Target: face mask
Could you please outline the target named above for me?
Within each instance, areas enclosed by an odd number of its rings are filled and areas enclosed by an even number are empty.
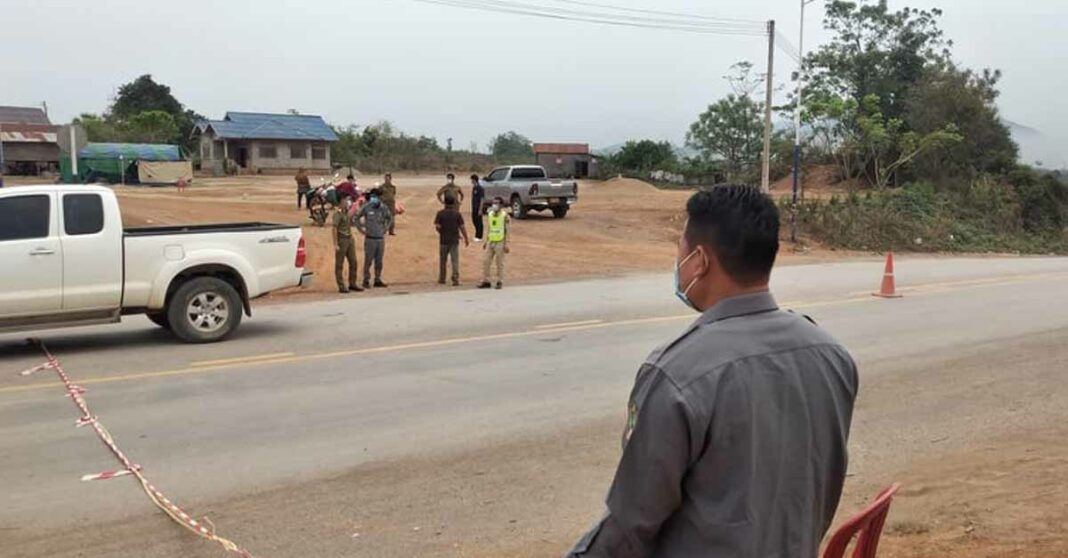
[[[370,203],[374,206],[378,206],[380,202],[379,198],[376,196],[372,196],[370,199]]]
[[[695,278],[683,289],[680,283],[680,268],[698,252],[694,250],[681,261],[676,263],[674,270],[674,284],[675,296],[688,307],[698,312],[699,310],[688,297],[688,293],[699,278]]]
[[[495,203],[491,206],[493,212],[499,212],[501,208],[501,206],[500,205]]]

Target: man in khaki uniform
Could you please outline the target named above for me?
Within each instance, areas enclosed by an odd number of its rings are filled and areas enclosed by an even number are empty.
[[[503,285],[505,255],[511,252],[508,245],[509,237],[508,231],[509,221],[508,215],[502,208],[503,198],[495,197],[486,218],[487,224],[486,228],[487,236],[483,248],[485,254],[483,262],[483,281],[478,288],[483,289],[491,288],[491,265],[496,262],[497,277],[495,288],[500,290]]]
[[[345,196],[337,207],[332,218],[332,231],[331,236],[335,252],[335,279],[340,293],[347,293],[351,291],[360,292],[364,290],[357,285],[357,261],[355,246],[349,214],[353,202],[351,197]],[[346,259],[348,263],[348,280],[346,283],[343,270]]]
[[[393,183],[391,173],[384,174],[384,182],[379,188],[381,197],[381,201],[389,210],[393,218],[390,224],[388,235],[392,236],[396,235],[395,230],[397,211],[396,201],[397,189]]]
[[[447,173],[447,184],[441,187],[436,194],[438,201],[444,205],[446,209],[452,209],[459,210],[461,202],[464,200],[464,195],[462,190],[459,186],[455,184],[455,175],[452,173]],[[446,198],[450,196],[453,201],[451,205],[446,203]]]

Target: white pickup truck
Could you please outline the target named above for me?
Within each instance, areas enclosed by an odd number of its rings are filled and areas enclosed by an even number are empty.
[[[305,245],[300,227],[259,223],[132,228],[124,230],[117,197],[110,189],[100,186],[50,185],[0,188],[0,332],[116,322],[124,315],[141,313],[185,342],[199,343],[218,341],[232,333],[241,322],[242,314],[251,315],[250,300],[277,289],[309,285],[312,274],[304,271]]]

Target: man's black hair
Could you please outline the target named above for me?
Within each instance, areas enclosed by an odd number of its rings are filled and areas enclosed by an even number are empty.
[[[772,200],[755,188],[747,186],[726,185],[695,193],[687,203],[688,223],[684,233],[691,247],[703,245],[711,249],[726,273],[738,284],[751,285],[766,281],[770,275],[778,251],[780,219],[778,209]]]
[[[501,196],[497,196],[493,198],[493,201],[498,203],[502,205],[504,204],[504,200]]]
[[[470,179],[474,181],[478,181],[479,179],[479,178],[478,174],[472,174],[470,177]]]
[[[455,175],[454,174],[450,172],[445,176],[449,179],[455,179]]]
[[[447,206],[450,206],[456,203],[455,197],[451,194],[448,194],[444,196],[444,201]]]
[[[381,189],[376,187],[376,188],[371,189],[368,193],[369,196],[377,196],[381,197]]]
[[[353,174],[348,174],[346,178],[349,180],[354,180],[355,178]]]

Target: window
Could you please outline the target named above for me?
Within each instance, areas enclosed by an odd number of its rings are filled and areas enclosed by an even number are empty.
[[[327,157],[327,147],[312,147],[312,159],[317,160],[325,160]]]
[[[307,148],[304,144],[292,143],[289,147],[291,159],[307,159]]]
[[[273,159],[277,158],[277,147],[273,145],[268,146],[259,146],[258,150],[259,158],[266,159]]]
[[[544,170],[537,167],[519,167],[512,170],[512,179],[542,179],[546,178]]]
[[[49,195],[26,195],[0,198],[0,241],[43,238],[49,237],[50,205]]]
[[[64,228],[67,235],[85,235],[98,233],[104,229],[104,214],[102,200],[98,194],[68,194],[63,197]]]
[[[487,178],[486,176],[486,180],[491,182],[494,181],[503,180],[507,176],[508,168],[500,168],[493,170]]]

